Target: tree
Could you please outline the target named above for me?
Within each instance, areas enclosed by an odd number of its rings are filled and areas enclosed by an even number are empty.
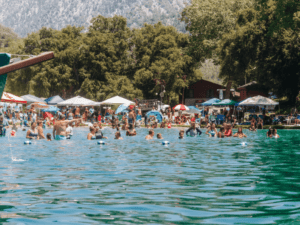
[[[133,78],[136,86],[143,91],[144,97],[149,98],[156,98],[155,93],[160,92],[160,85],[157,86],[153,79],[163,80],[166,84],[165,89],[168,96],[177,100],[179,95],[181,94],[184,88],[188,87],[189,83],[201,78],[201,72],[196,73],[194,62],[192,58],[185,53],[185,50],[189,43],[188,40],[188,35],[178,32],[174,27],[162,25],[160,22],[154,25],[145,24],[143,28],[132,31],[134,34],[132,39],[133,45],[131,50],[134,61],[133,64],[136,71]],[[187,75],[185,80],[184,75]]]
[[[186,23],[186,28],[190,33],[190,43],[188,49],[189,54],[195,58],[195,60],[203,62],[205,59],[215,57],[215,50],[217,47],[218,41],[222,39],[222,36],[235,28],[235,23],[238,11],[241,10],[246,9],[253,6],[255,0],[238,0],[234,1],[228,0],[193,0],[191,4],[187,5],[183,10],[181,20]]]
[[[285,1],[277,1],[269,0],[259,2],[256,8],[244,10],[239,15],[237,21],[237,28],[226,35],[220,44],[219,50],[221,58],[221,71],[220,76],[226,80],[233,79],[237,85],[242,84],[244,80],[256,80],[261,84],[265,85],[268,89],[273,91],[278,97],[286,96],[293,105],[299,92],[300,81],[299,76],[299,51],[300,47],[299,40],[299,33],[300,17],[298,12],[300,3],[289,0]]]

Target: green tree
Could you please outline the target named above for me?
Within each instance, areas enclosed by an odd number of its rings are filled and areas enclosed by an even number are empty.
[[[234,80],[237,85],[243,84],[246,78],[247,81],[255,80],[264,85],[279,96],[286,96],[293,105],[299,92],[300,79],[299,68],[299,51],[300,47],[299,40],[299,36],[300,14],[299,16],[300,3],[295,1],[288,0],[284,1],[277,1],[269,0],[258,2],[257,8],[241,11],[237,19],[237,28],[224,37],[219,48],[221,64],[221,71],[220,76],[226,80]]]
[[[133,31],[134,34],[132,39],[133,45],[131,49],[134,68],[136,71],[133,78],[136,86],[143,91],[144,98],[156,98],[155,93],[160,92],[160,85],[156,85],[154,79],[163,80],[166,85],[165,87],[166,93],[170,100],[174,99],[178,100],[178,95],[182,94],[183,88],[187,87],[191,82],[195,82],[196,80],[201,78],[201,72],[195,70],[195,64],[192,58],[185,53],[186,49],[189,43],[187,34],[183,34],[179,32],[172,26],[165,26],[160,23],[153,25],[155,26],[146,24],[142,28]],[[184,77],[186,74],[186,80]]]

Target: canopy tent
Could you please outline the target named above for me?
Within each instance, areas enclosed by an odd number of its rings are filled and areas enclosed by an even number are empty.
[[[115,96],[100,103],[102,105],[113,105],[126,104],[127,106],[131,105],[135,105],[135,103],[131,101],[126,99],[119,96]]]
[[[59,106],[80,106],[90,104],[94,104],[95,102],[89,99],[83,98],[85,97],[77,96],[75,97],[74,97],[70,99],[63,101],[57,104]]]
[[[214,99],[211,99],[201,104],[203,106],[210,106],[216,103],[220,103],[218,102],[222,101],[216,98],[212,98]]]
[[[217,103],[211,104],[214,106],[234,106],[237,102],[233,100],[227,99],[225,99]]]
[[[50,107],[46,109],[43,109],[40,111],[45,112],[55,113],[60,110],[59,109],[59,108],[56,107],[52,105]]]
[[[20,97],[23,98],[26,102],[27,100],[27,104],[29,104],[37,102],[45,103],[44,99],[43,101],[42,99],[30,94],[26,95]]]
[[[57,105],[59,103],[65,101],[58,95],[54,96],[48,98],[44,100],[48,105]]]
[[[277,102],[271,99],[258,95],[259,96],[252,97],[245,100],[239,103],[239,106],[274,106],[279,105],[279,102]]]
[[[146,114],[148,118],[151,116],[155,116],[158,121],[158,123],[161,123],[163,118],[162,114],[160,112],[152,110],[152,111],[147,112]]]
[[[16,103],[25,104],[28,102],[22,98],[12,94],[11,93],[3,92],[3,94],[1,100],[3,102],[7,102]]]
[[[121,113],[122,112],[128,108],[128,105],[124,104],[123,104],[119,106],[116,111],[115,114]]]
[[[201,111],[203,111],[194,106],[188,106],[189,110],[186,112],[188,113],[201,114]]]

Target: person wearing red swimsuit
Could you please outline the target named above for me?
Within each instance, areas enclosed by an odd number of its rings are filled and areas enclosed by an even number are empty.
[[[226,128],[224,135],[227,137],[231,137],[232,135],[232,130],[230,125],[227,125]]]

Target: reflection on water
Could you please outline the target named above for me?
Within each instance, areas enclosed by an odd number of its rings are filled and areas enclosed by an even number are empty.
[[[23,145],[26,132],[18,131],[16,138],[1,138],[0,181],[0,223],[25,224],[44,224],[48,223],[73,224],[139,224],[143,223],[152,224],[258,224],[285,223],[300,224],[300,177],[299,173],[300,145],[299,131],[279,131],[280,139],[266,139],[265,130],[257,133],[247,133],[247,146],[240,145],[244,140],[232,138],[228,139],[217,139],[204,136],[178,140],[178,129],[167,130],[157,129],[156,132],[161,132],[165,140],[171,141],[169,146],[163,146],[159,140],[144,141],[148,129],[137,129],[138,137],[124,137],[126,132],[122,132],[123,140],[113,140],[114,130],[106,129],[104,133],[108,136],[107,145],[97,145],[97,141],[86,141],[87,128],[74,131],[73,140],[48,142],[39,140],[30,145]]]

